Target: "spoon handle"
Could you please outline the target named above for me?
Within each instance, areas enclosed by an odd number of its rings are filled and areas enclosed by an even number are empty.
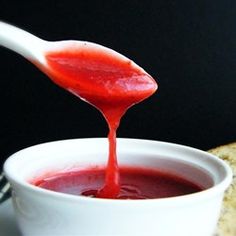
[[[44,61],[43,53],[43,46],[45,41],[23,30],[19,28],[4,22],[0,21],[0,46],[2,46],[14,51],[15,52],[30,60],[36,60],[42,62]]]

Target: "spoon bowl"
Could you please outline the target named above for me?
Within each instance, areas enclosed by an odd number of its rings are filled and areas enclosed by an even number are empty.
[[[40,39],[32,34],[12,25],[0,21],[0,45],[12,50],[21,55],[38,67],[42,71],[46,74],[57,84],[77,96],[93,105],[99,109],[99,101],[108,101],[113,105],[118,101],[123,101],[123,107],[127,108],[143,100],[156,91],[157,85],[153,78],[139,66],[126,57],[111,49],[98,44],[84,41],[68,40],[52,42]]]

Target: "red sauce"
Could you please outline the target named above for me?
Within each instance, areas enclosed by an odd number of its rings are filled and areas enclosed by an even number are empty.
[[[201,187],[193,183],[178,176],[156,170],[140,168],[128,167],[120,167],[120,190],[116,198],[121,199],[149,199],[171,197],[194,193],[203,190]],[[87,196],[94,197],[98,197],[98,193],[103,186],[105,178],[105,169],[101,168],[89,169],[56,174],[36,181],[35,185],[46,189],[69,194]]]
[[[113,51],[100,46],[95,46],[90,43],[84,43],[82,47],[71,46],[65,50],[47,53],[46,57],[48,68],[45,72],[56,83],[97,108],[103,115],[108,123],[109,131],[108,137],[109,139],[109,155],[104,184],[96,194],[97,197],[108,198],[117,198],[120,193],[120,177],[116,153],[116,131],[119,125],[121,118],[129,107],[145,99],[154,93],[157,89],[157,85],[154,79],[141,68],[128,59]]]

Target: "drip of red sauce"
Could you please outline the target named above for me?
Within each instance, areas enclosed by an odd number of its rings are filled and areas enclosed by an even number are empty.
[[[201,191],[203,188],[194,183],[175,175],[161,171],[136,167],[122,166],[120,169],[120,190],[116,197],[118,199],[150,199],[170,197],[185,195]],[[96,197],[103,185],[105,178],[105,168],[90,168],[90,169],[71,171],[70,172],[53,174],[47,177],[44,177],[34,182],[36,186],[50,190],[69,194],[87,196],[92,197]]]
[[[121,118],[129,107],[145,99],[154,93],[157,89],[157,85],[154,79],[141,68],[128,59],[113,51],[100,46],[94,46],[94,44],[86,43],[81,47],[72,47],[65,50],[46,53],[46,60],[48,65],[48,69],[44,70],[54,82],[97,108],[103,115],[108,123],[109,131],[108,137],[109,141],[109,155],[104,186],[97,192],[97,197],[106,198],[117,198],[120,192],[120,180],[119,171],[116,154],[116,131],[119,125]]]

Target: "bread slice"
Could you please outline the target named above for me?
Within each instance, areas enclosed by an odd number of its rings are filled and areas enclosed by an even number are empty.
[[[233,181],[231,185],[225,194],[222,209],[220,218],[218,224],[218,229],[217,236],[236,236],[236,142],[229,144],[225,145],[209,150],[209,152],[217,156],[228,163],[232,169],[233,171]]]

